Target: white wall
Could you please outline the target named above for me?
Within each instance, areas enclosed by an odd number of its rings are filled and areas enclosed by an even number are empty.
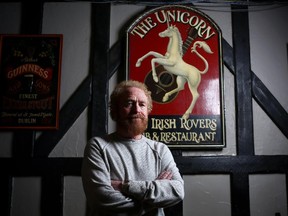
[[[286,83],[288,79],[287,56],[288,31],[286,21],[288,17],[288,7],[251,7],[250,17],[251,57],[252,71],[257,75],[288,112],[288,103],[287,96],[288,88]],[[43,25],[43,33],[55,33],[64,35],[63,48],[60,105],[62,106],[69,97],[89,73],[90,31],[91,4],[87,2],[81,3],[45,3]],[[184,177],[186,194],[184,202],[184,210],[185,216],[205,216],[212,215],[231,216],[230,191],[230,177],[226,175],[193,175]],[[285,175],[251,175],[249,179],[250,183],[251,211],[251,216],[270,216],[278,212],[283,216],[287,216],[287,199],[285,181]],[[288,153],[288,140],[255,102],[253,102],[255,143],[255,152],[259,155],[279,155]],[[221,151],[215,151],[185,152],[184,155],[236,155],[235,134],[235,112],[234,77],[224,66],[224,88],[226,133],[227,147]],[[22,197],[36,197],[36,203],[39,204],[39,178],[15,178],[14,183],[13,204],[12,215],[24,215],[35,216],[39,215],[39,205],[35,205],[33,199],[27,199]],[[51,153],[49,157],[82,157],[87,138],[87,111],[86,109]],[[82,188],[80,177],[69,176],[65,178],[64,205],[64,216],[85,216],[85,198]],[[111,13],[111,33],[110,40],[111,46],[117,41],[119,29],[133,16],[142,11],[144,7],[140,5],[113,5]],[[232,45],[232,36],[231,15],[229,7],[212,5],[198,4],[198,8],[212,18],[221,28],[223,37]],[[20,8],[18,3],[0,3],[0,33],[18,33],[20,21]],[[12,133],[8,131],[0,131],[1,142],[0,147],[0,157],[11,157],[11,149]],[[117,73],[110,81],[110,91],[116,83]],[[115,129],[110,119],[109,124],[109,133]]]

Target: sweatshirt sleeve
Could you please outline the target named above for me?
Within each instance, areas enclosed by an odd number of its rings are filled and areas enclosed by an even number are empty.
[[[168,147],[164,143],[159,151],[158,149],[159,157],[161,161],[161,169],[159,172],[159,174],[164,171],[170,171],[174,174],[171,180],[162,179],[164,180],[142,181],[134,181],[132,180],[124,184],[123,185],[123,192],[142,202],[141,203],[145,206],[152,208],[162,208],[174,205],[183,200],[184,196],[184,182],[180,174],[173,157]]]
[[[111,185],[110,174],[108,168],[104,162],[104,156],[99,144],[95,138],[90,140],[85,149],[85,151],[82,166],[82,180],[83,186],[89,206],[95,210],[99,211],[110,212],[132,212],[137,210],[137,203],[129,197],[124,195],[120,192],[114,189]]]

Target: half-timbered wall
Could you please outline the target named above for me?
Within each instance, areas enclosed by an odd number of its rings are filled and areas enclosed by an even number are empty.
[[[60,129],[55,131],[36,131],[26,130],[0,131],[0,215],[26,216],[51,215],[79,216],[88,214],[80,176],[81,160],[87,139],[92,136],[105,134],[114,131],[114,123],[110,120],[107,107],[109,93],[117,81],[124,79],[125,47],[125,28],[130,21],[148,8],[163,4],[165,1],[146,2],[136,1],[97,3],[98,1],[59,2],[41,1],[37,3],[5,2],[0,1],[0,34],[31,34],[52,33],[63,34],[63,48],[60,105]],[[282,3],[276,4],[253,4],[242,1],[232,3],[191,3],[216,21],[221,29],[223,36],[224,90],[226,134],[227,147],[220,151],[173,151],[177,164],[184,178],[186,195],[183,202],[167,211],[167,215],[176,216],[205,215],[238,216],[287,216],[288,128],[288,105],[287,94],[288,68],[287,64],[288,40],[287,22],[288,18],[288,6]]]

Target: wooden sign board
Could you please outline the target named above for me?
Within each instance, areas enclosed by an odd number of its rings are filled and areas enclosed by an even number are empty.
[[[62,35],[0,35],[0,47],[1,49],[0,56],[0,128],[3,129],[57,129],[58,128],[59,106],[59,95],[61,67],[62,39]]]
[[[208,16],[192,7],[172,5],[168,6],[162,6],[148,11],[138,17],[127,30],[127,79],[137,80],[146,84],[152,93],[153,107],[149,120],[149,125],[145,135],[149,138],[166,143],[170,148],[189,149],[200,149],[221,148],[225,147],[225,133],[223,99],[223,72],[221,36],[221,31],[215,22]]]

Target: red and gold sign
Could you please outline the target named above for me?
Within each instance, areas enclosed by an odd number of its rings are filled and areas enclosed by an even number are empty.
[[[1,75],[0,80],[0,88],[1,92],[0,103],[0,128],[51,129],[58,128],[60,73],[62,45],[62,35],[2,35],[0,38],[0,48],[1,46],[0,61],[1,65],[0,70]]]
[[[205,14],[191,7],[181,6],[163,6],[158,8],[150,10],[139,17],[127,30],[127,77],[145,83],[152,93],[153,105],[153,109],[150,116],[148,128],[145,135],[148,137],[165,143],[171,147],[180,148],[221,148],[225,146],[224,135],[223,107],[222,90],[222,59],[221,32],[218,26]]]

